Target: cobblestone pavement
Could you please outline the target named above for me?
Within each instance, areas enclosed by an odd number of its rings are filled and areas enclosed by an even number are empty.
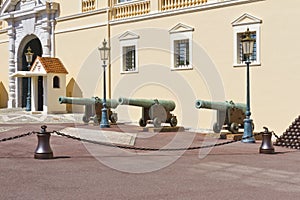
[[[62,114],[44,114],[38,113],[34,114],[30,112],[25,111],[25,109],[17,108],[14,108],[10,109],[0,109],[0,123],[10,124],[23,123],[75,123],[82,123],[82,120],[83,114],[76,113]]]

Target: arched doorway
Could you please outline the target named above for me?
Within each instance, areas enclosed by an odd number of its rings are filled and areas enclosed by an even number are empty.
[[[29,71],[28,64],[26,61],[25,53],[27,52],[28,47],[30,47],[33,53],[33,63],[37,56],[42,56],[43,54],[42,46],[40,41],[36,36],[32,35],[25,37],[19,49],[19,56],[20,60],[18,62],[18,71]],[[26,107],[26,102],[28,91],[28,82],[29,78],[19,78],[18,89],[18,107],[22,107],[22,108]],[[39,77],[38,82],[38,101],[39,103],[38,110],[43,110],[43,77]],[[33,64],[32,62],[31,65]]]

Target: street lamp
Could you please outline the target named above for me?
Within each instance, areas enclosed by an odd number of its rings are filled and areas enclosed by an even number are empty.
[[[27,111],[31,111],[31,79],[32,78],[28,77],[28,87],[27,91],[28,91],[27,95],[26,108],[25,110]],[[31,48],[29,47],[28,46],[27,51],[25,54],[26,60],[28,64],[27,69],[28,67],[28,71],[30,71],[30,69],[31,65],[30,65],[32,61],[34,53],[32,51],[31,53]]]
[[[103,98],[103,104],[102,113],[101,117],[100,128],[109,128],[110,126],[108,119],[107,109],[106,104],[106,65],[107,67],[106,62],[108,60],[109,56],[110,48],[106,46],[107,44],[106,40],[104,38],[103,45],[103,46],[98,48],[98,49],[100,52],[100,57],[103,62]]]
[[[253,124],[252,119],[250,119],[251,114],[250,109],[250,73],[249,66],[251,63],[250,58],[253,52],[253,50],[255,39],[251,38],[251,33],[249,30],[249,28],[247,28],[247,30],[244,34],[245,37],[242,40],[242,47],[243,53],[247,67],[247,98],[246,117],[244,120],[244,131],[243,138],[242,142],[247,143],[255,143],[255,140],[253,136]]]

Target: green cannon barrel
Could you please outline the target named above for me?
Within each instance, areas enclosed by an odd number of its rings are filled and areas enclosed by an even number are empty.
[[[58,100],[60,104],[64,104],[63,103],[67,104],[84,105],[92,105],[98,103],[102,104],[103,102],[103,100],[97,97],[88,98],[70,97],[64,97],[60,96]],[[119,104],[117,100],[113,99],[107,99],[107,108],[116,108]]]
[[[150,108],[152,105],[159,104],[163,106],[167,111],[172,111],[175,109],[176,105],[174,101],[170,100],[166,100],[148,99],[136,99],[122,98],[122,97],[118,99],[119,104],[122,105],[126,105],[137,106],[146,108]]]
[[[221,102],[214,102],[201,100],[197,100],[195,104],[195,107],[198,109],[202,109],[200,108],[207,109],[212,109],[221,111],[225,111],[229,109],[237,108],[243,111],[244,112],[246,112],[246,104],[240,103],[235,103],[231,101]]]

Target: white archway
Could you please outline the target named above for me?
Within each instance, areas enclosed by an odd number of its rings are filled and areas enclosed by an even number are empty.
[[[43,57],[55,57],[54,37],[55,21],[59,14],[59,4],[54,2],[30,0],[23,1],[19,0],[7,0],[0,10],[1,15],[1,19],[7,21],[8,27],[7,26],[9,41],[9,96],[8,107],[11,108],[20,106],[19,101],[19,84],[17,79],[10,76],[22,68],[22,54],[26,45],[34,38],[38,38],[41,44],[42,52]]]

